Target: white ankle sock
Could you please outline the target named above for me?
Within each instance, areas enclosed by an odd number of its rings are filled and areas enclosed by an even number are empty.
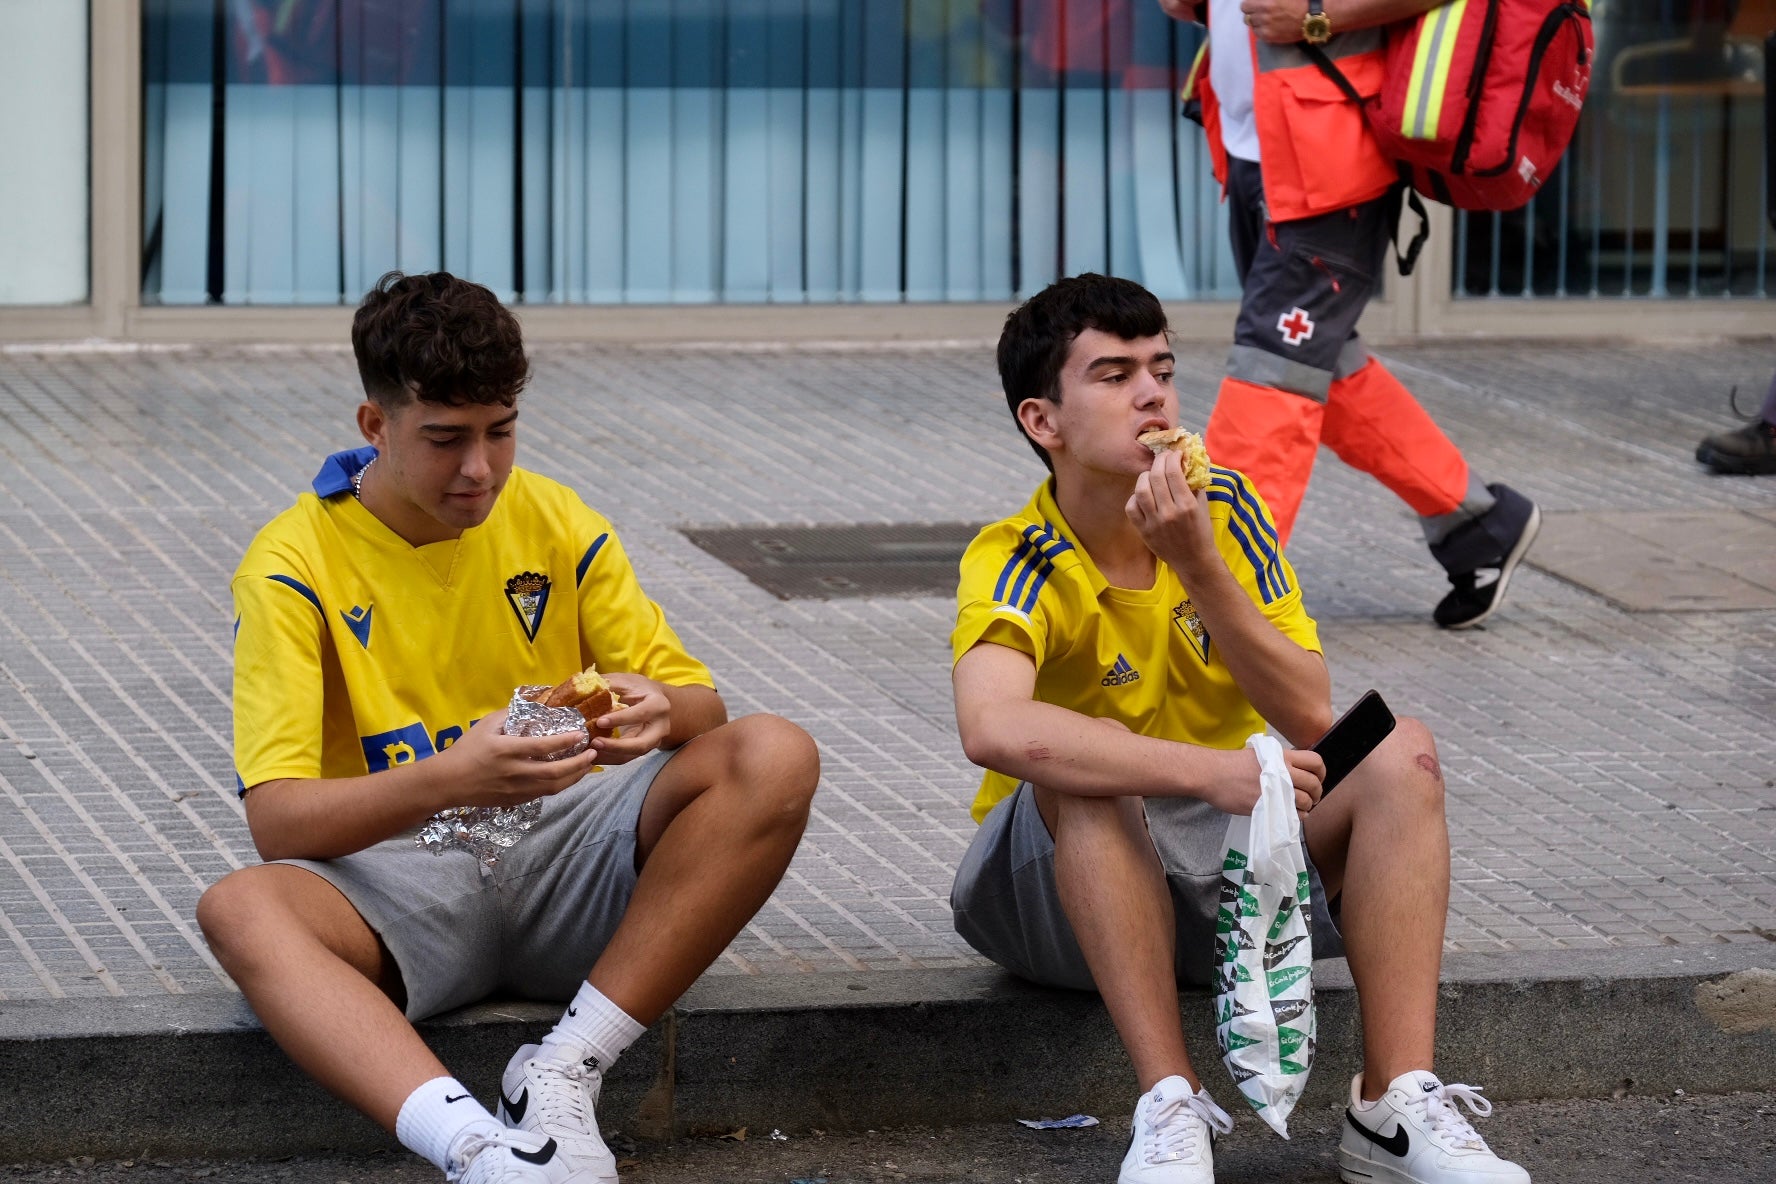
[[[465,1134],[476,1133],[492,1136],[505,1128],[454,1076],[430,1079],[414,1090],[403,1104],[397,1118],[396,1135],[402,1145],[433,1163],[453,1181],[457,1178],[462,1165],[453,1163],[451,1152]]]
[[[556,1026],[542,1041],[539,1057],[560,1062],[579,1061],[592,1057],[601,1069],[608,1069],[621,1053],[646,1031],[646,1027],[629,1016],[588,982],[583,984]]]

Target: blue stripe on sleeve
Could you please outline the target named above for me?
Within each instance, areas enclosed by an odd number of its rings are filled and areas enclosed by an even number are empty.
[[[1043,561],[1040,567],[1038,578],[1034,580],[1019,606],[1020,610],[1027,615],[1032,613],[1038,601],[1039,595],[1049,576],[1054,570],[1053,565],[1047,561]]]
[[[1215,483],[1233,491],[1239,499],[1235,506],[1266,558],[1272,584],[1280,597],[1292,590],[1280,557],[1280,541],[1272,521],[1260,506],[1254,493],[1243,475],[1234,470],[1215,467],[1211,470],[1219,479]]]
[[[609,537],[609,532],[602,534],[593,542],[579,562],[576,572],[576,587],[583,582],[585,576],[591,564]]]
[[[1007,561],[995,586],[994,599],[1000,603],[1006,603],[1006,587],[1013,573],[1030,552],[1031,545],[1026,538],[1018,546]]]
[[[1265,604],[1271,603],[1282,594],[1273,590],[1266,567],[1245,529],[1231,517],[1227,523],[1228,533],[1239,543],[1255,573],[1260,594]],[[1210,502],[1222,502],[1234,506],[1237,514],[1238,508],[1232,495],[1224,491],[1212,489],[1206,493]]]
[[[295,590],[305,597],[324,617],[324,610],[316,594],[305,585],[291,577],[283,575],[271,575],[266,578],[287,586]]]

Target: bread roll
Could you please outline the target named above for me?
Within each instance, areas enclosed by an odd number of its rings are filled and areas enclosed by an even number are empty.
[[[573,675],[534,700],[546,706],[571,708],[579,712],[585,721],[588,733],[593,739],[610,736],[614,730],[598,728],[596,721],[603,716],[621,707],[621,702],[604,677],[597,672],[595,667],[590,667]]]
[[[1193,491],[1200,492],[1208,487],[1211,481],[1210,461],[1201,436],[1180,427],[1167,430],[1153,430],[1140,435],[1137,440],[1157,455],[1169,449],[1180,453],[1184,474],[1188,485]]]

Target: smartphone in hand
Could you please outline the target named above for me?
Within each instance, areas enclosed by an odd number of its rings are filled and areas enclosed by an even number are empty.
[[[1322,794],[1328,793],[1392,732],[1395,725],[1395,718],[1376,690],[1371,689],[1346,711],[1312,747],[1325,763],[1327,772],[1322,781]]]

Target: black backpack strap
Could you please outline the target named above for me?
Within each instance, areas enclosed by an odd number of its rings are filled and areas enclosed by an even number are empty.
[[[1417,191],[1409,181],[1403,180],[1393,191],[1390,237],[1394,245],[1399,274],[1405,276],[1411,274],[1429,234],[1429,224],[1428,215]],[[1418,229],[1402,253],[1399,244],[1399,225],[1403,212],[1402,205],[1411,210],[1418,217]]]
[[[1400,168],[1401,181],[1391,192],[1392,204],[1389,212],[1390,238],[1394,245],[1399,273],[1403,276],[1411,274],[1429,234],[1428,214],[1412,181],[1410,172],[1403,164]],[[1350,101],[1361,107],[1365,104],[1355,87],[1319,46],[1303,41],[1298,46],[1320,70],[1337,85]],[[1405,208],[1409,208],[1418,218],[1418,228],[1403,252],[1399,245],[1399,225]]]
[[[1303,41],[1297,44],[1321,71],[1329,77],[1351,101],[1360,107],[1364,105],[1364,101],[1349,80],[1318,45]]]

